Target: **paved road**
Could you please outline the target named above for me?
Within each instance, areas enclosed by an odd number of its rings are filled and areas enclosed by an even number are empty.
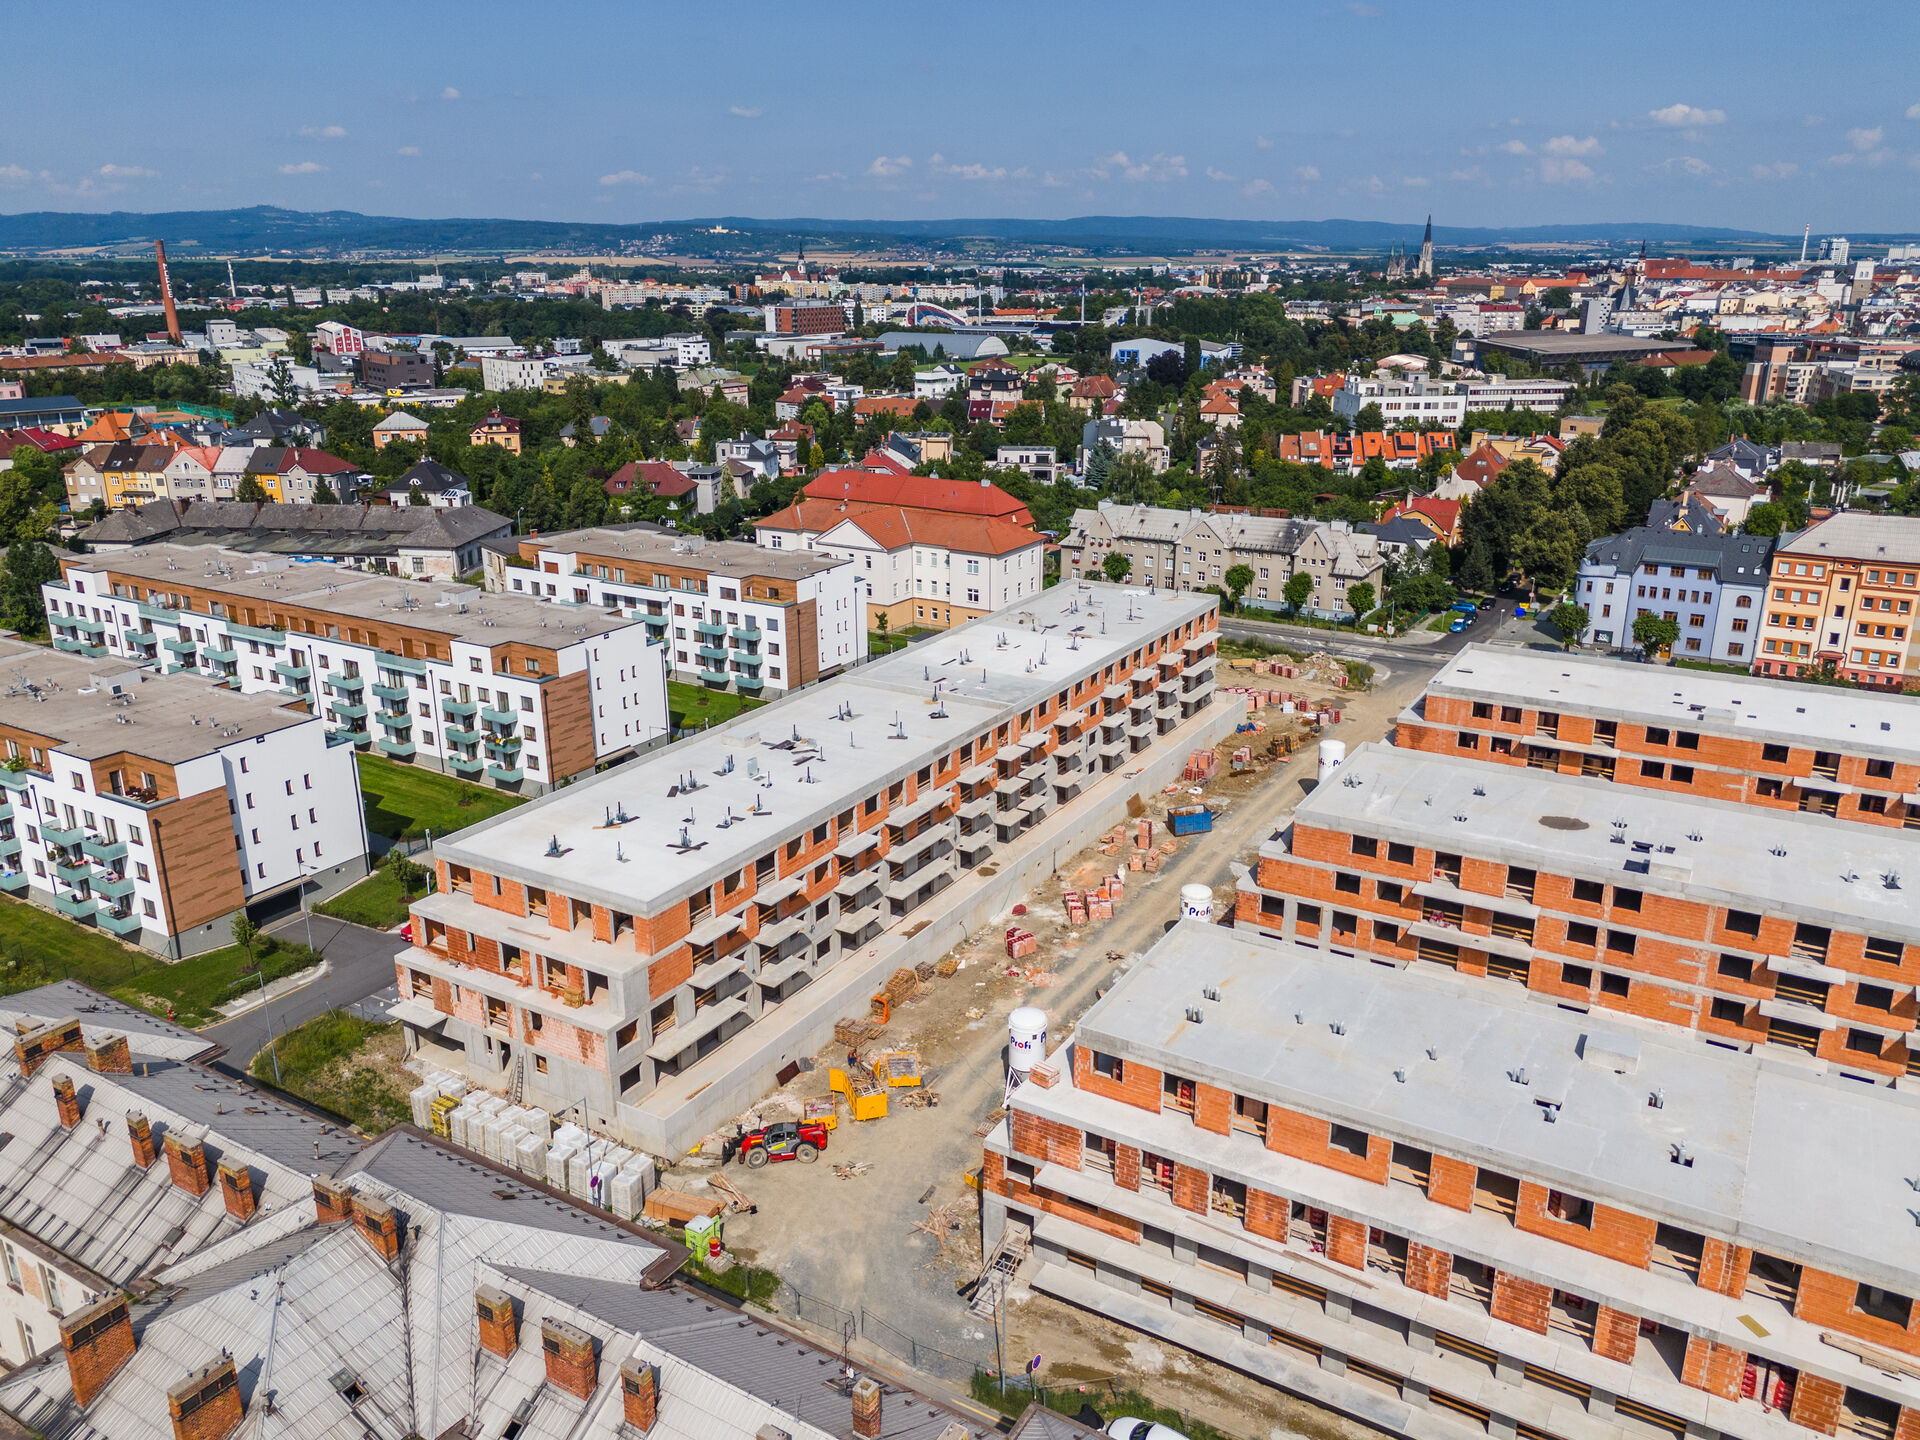
[[[198,1033],[227,1047],[226,1066],[242,1071],[252,1056],[268,1042],[268,1015],[274,1036],[332,1009],[347,1009],[371,1018],[384,1018],[385,1007],[398,999],[393,958],[403,947],[398,937],[322,915],[311,916],[313,944],[331,964],[327,976]],[[306,943],[306,918],[297,915],[269,928],[269,932],[282,941]]]

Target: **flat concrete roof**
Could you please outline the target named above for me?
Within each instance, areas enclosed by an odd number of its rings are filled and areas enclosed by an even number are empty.
[[[1078,1021],[1074,1042],[1243,1094],[1428,1146],[1434,1151],[1550,1185],[1908,1293],[1920,1268],[1920,1231],[1913,1225],[1912,1147],[1898,1141],[1920,1118],[1920,1097],[1906,1090],[1846,1083],[1784,1056],[1721,1049],[1667,1027],[1559,1010],[1470,977],[1358,964],[1309,947],[1191,921],[1180,923]],[[1108,1102],[1105,1118],[1127,1113]]]
[[[516,543],[535,543],[539,549],[567,553],[583,552],[703,570],[722,575],[803,579],[853,562],[841,557],[799,550],[778,550],[738,541],[709,542],[699,537],[652,530],[630,530],[623,527],[594,527],[585,529],[534,536],[518,537]],[[630,577],[628,584],[647,584],[646,577]]]
[[[931,638],[665,748],[609,769],[447,838],[435,846],[437,856],[490,873],[516,877],[628,913],[652,915],[702,885],[750,864],[789,837],[840,812],[1061,690],[1074,676],[1122,660],[1149,640],[1206,613],[1217,601],[1209,594],[1137,591],[1085,582],[1055,586],[1030,600]],[[623,810],[632,823],[608,825]]]
[[[1811,922],[1920,944],[1920,834],[1795,811],[1776,811],[1524,768],[1435,755],[1373,743],[1359,748],[1293,812],[1297,824],[1361,834],[1760,913],[1786,913]]]
[[[1565,331],[1499,331],[1481,337],[1480,343],[1486,347],[1539,358],[1545,361],[1594,363],[1614,359],[1629,360],[1673,350],[1692,348],[1690,342],[1649,339],[1613,334],[1587,334]]]
[[[1920,762],[1920,708],[1908,697],[1863,690],[1848,690],[1597,657],[1549,653],[1506,646],[1475,645],[1456,654],[1429,684],[1429,691],[1455,698],[1586,714],[1634,723],[1733,735],[1804,748],[1833,749]]]
[[[125,751],[173,765],[189,761],[242,738],[262,735],[313,721],[315,717],[288,707],[295,703],[274,693],[242,694],[190,673],[159,674],[114,657],[93,660],[11,639],[0,639],[0,724],[52,738],[62,752],[89,761]],[[131,700],[114,695],[115,686]]]
[[[412,581],[379,575],[327,562],[299,562],[281,558],[163,544],[84,557],[67,562],[67,573],[118,574],[137,578],[149,585],[193,585],[264,605],[300,606],[346,617],[416,627],[484,646],[518,643],[559,649],[585,638],[622,630],[639,622],[593,608],[563,606],[521,595],[492,593],[452,581]],[[290,634],[290,640],[317,640],[321,637]]]

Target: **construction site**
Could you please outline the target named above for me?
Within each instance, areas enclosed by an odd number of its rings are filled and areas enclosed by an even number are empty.
[[[1344,663],[1322,655],[1302,662],[1229,661],[1222,697],[1249,705],[1238,733],[1190,756],[1178,781],[1133,798],[1124,821],[1108,828],[987,927],[935,960],[895,972],[778,1090],[663,1168],[645,1212],[690,1239],[712,1270],[746,1267],[764,1277],[742,1293],[760,1294],[777,1275],[771,1308],[854,1355],[904,1365],[964,1391],[976,1372],[1026,1373],[1042,1385],[1152,1390],[1157,1399],[1236,1435],[1265,1436],[1280,1417],[1290,1433],[1357,1435],[1360,1427],[1308,1403],[1249,1390],[1230,1370],[1024,1288],[1016,1246],[981,1255],[978,1187],[982,1140],[1003,1120],[1010,1068],[1023,1070],[1070,1035],[1075,1020],[1183,915],[1229,919],[1238,881],[1275,823],[1314,787],[1320,768],[1353,743],[1380,736],[1419,686],[1420,676],[1386,677],[1369,692],[1354,692]]]

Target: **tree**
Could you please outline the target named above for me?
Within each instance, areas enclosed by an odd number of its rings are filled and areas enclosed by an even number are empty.
[[[1679,628],[1677,621],[1668,619],[1649,611],[1642,611],[1636,615],[1632,627],[1633,639],[1651,656],[1670,650],[1678,638]]]
[[[292,368],[285,355],[276,355],[268,365],[267,377],[273,400],[277,406],[284,407],[291,405],[294,398],[293,375]]]
[[[272,503],[272,498],[256,476],[245,475],[235,491],[235,500],[244,503]]]
[[[1587,608],[1571,602],[1565,602],[1555,607],[1548,615],[1549,621],[1560,634],[1565,647],[1570,650],[1587,628],[1590,618]]]
[[[1372,612],[1376,607],[1376,596],[1374,586],[1369,582],[1361,581],[1350,587],[1347,592],[1347,602],[1356,615],[1356,626],[1361,618]]]
[[[1772,501],[1763,501],[1751,507],[1742,526],[1743,533],[1754,536],[1773,537],[1780,535],[1784,526],[1785,514],[1782,506]]]
[[[244,969],[251,970],[255,967],[254,948],[260,935],[259,927],[251,920],[244,910],[234,916],[231,923],[231,932],[234,942],[242,948],[247,958]]]
[[[1122,504],[1155,505],[1160,497],[1161,485],[1146,457],[1135,452],[1119,455],[1112,463],[1108,473],[1108,491],[1114,500]]]
[[[45,625],[45,612],[41,587],[59,577],[59,565],[50,549],[39,542],[16,540],[7,549],[4,564],[0,569],[0,620],[8,627],[24,633],[41,631]]]
[[[1117,552],[1109,552],[1104,558],[1102,564],[1102,572],[1108,580],[1116,584],[1125,582],[1130,576],[1132,569],[1132,560],[1127,556]]]
[[[1384,415],[1378,403],[1370,402],[1358,411],[1354,418],[1353,427],[1356,432],[1366,432],[1381,431],[1385,429]]]
[[[1250,566],[1243,564],[1235,564],[1227,569],[1223,577],[1225,586],[1230,595],[1233,608],[1237,612],[1243,594],[1250,586],[1254,578],[1254,572]]]
[[[428,506],[430,502],[424,491],[417,482],[409,486],[407,501],[408,506],[421,507]]]
[[[1106,490],[1117,453],[1109,440],[1102,438],[1089,450],[1086,465],[1086,480],[1088,487],[1098,492]]]
[[[1297,617],[1300,608],[1311,596],[1314,586],[1313,576],[1301,570],[1290,576],[1283,589],[1283,596],[1290,608],[1290,613]]]
[[[316,484],[313,496],[313,503],[319,505],[336,505],[340,503],[338,495],[323,477]]]

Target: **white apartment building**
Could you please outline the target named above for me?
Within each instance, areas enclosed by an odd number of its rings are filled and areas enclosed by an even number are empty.
[[[200,676],[145,671],[95,645],[69,646],[54,654],[22,642],[0,640],[0,663],[10,678],[0,702],[0,738],[6,746],[6,768],[0,768],[0,889],[175,958],[228,944],[234,914],[296,897],[302,887],[324,897],[367,874],[367,844],[358,776],[351,747],[333,744],[322,721],[276,695],[238,695]],[[107,622],[89,621],[96,640]]]
[[[192,671],[248,695],[269,694],[306,702],[335,741],[530,795],[662,739],[669,733],[663,658],[648,643],[644,627],[618,614],[561,612],[524,596],[492,595],[464,586],[436,588],[330,565],[175,546],[156,546],[108,555],[68,557],[63,578],[42,588],[56,646],[174,674]]]
[[[1415,425],[1425,428],[1458,427],[1469,412],[1514,409],[1550,414],[1558,410],[1574,388],[1569,382],[1554,380],[1511,380],[1501,377],[1441,381],[1422,378],[1407,380],[1378,375],[1372,377],[1348,376],[1331,399],[1335,413],[1351,420],[1370,403],[1378,406],[1389,429]]]
[[[549,361],[544,357],[485,355],[480,358],[483,387],[488,391],[503,391],[519,389],[541,389],[552,368]]]
[[[756,695],[784,693],[867,659],[867,627],[863,614],[864,578],[848,559],[800,551],[777,553],[740,542],[714,542],[640,526],[604,527],[520,539],[518,556],[488,553],[487,589],[617,614],[638,620],[676,678]]]

